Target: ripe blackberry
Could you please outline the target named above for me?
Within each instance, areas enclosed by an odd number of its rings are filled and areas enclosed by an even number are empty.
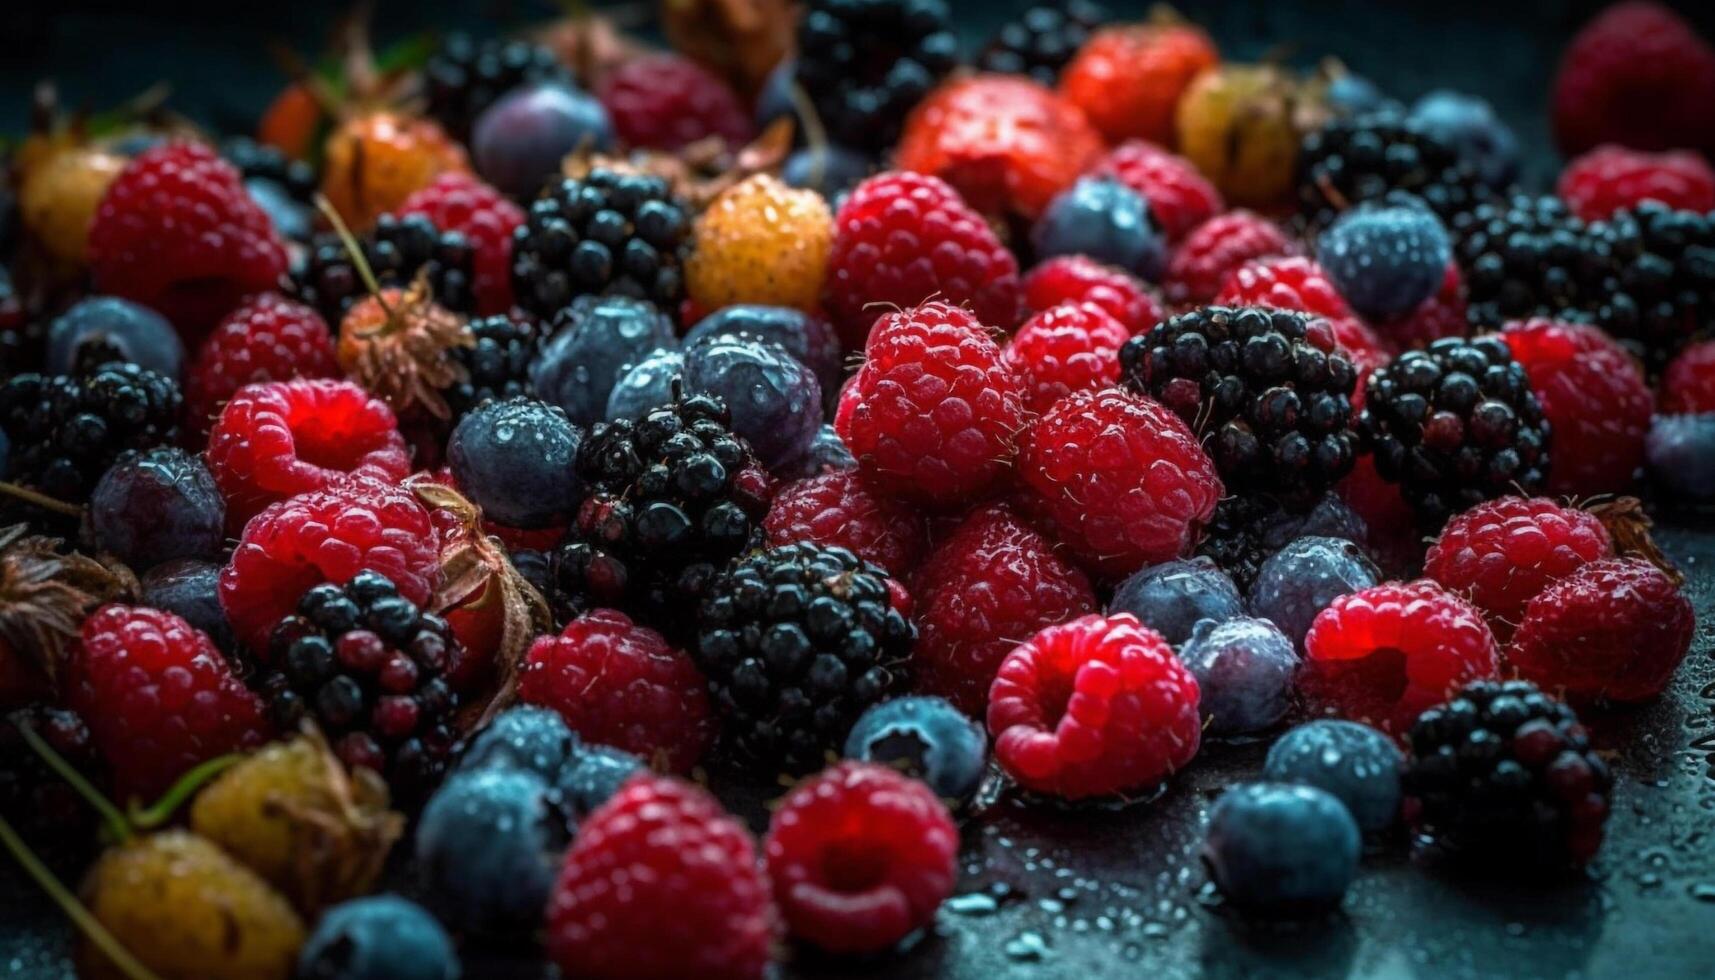
[[[399,799],[419,802],[439,783],[457,738],[452,724],[458,698],[445,677],[454,672],[464,652],[446,620],[422,610],[400,594],[392,580],[377,572],[364,569],[342,586],[324,582],[303,594],[296,611],[274,627],[268,641],[268,671],[255,682],[279,731],[294,731],[305,716],[315,720],[347,766],[364,766],[384,775]]]
[[[1373,452],[1378,474],[1397,484],[1427,530],[1438,531],[1450,516],[1484,500],[1510,493],[1530,494],[1543,488],[1549,465],[1550,427],[1524,370],[1501,339],[1491,336],[1472,339],[1450,338],[1435,341],[1422,351],[1408,351],[1370,374],[1357,429],[1365,447]]]
[[[94,813],[78,793],[26,741],[20,730],[27,727],[70,765],[99,786],[105,782],[99,753],[84,719],[72,711],[36,703],[0,717],[0,815],[21,829],[33,844],[86,841],[94,825]]]
[[[654,301],[661,309],[676,310],[685,291],[682,265],[690,246],[691,221],[688,208],[660,177],[595,169],[582,178],[565,178],[532,204],[525,223],[513,232],[512,279],[518,305],[546,321],[580,295],[613,294]]]
[[[110,362],[80,376],[20,374],[0,385],[0,425],[11,444],[8,466],[9,479],[31,486],[54,499],[77,503],[86,500],[100,476],[125,451],[147,449],[176,442],[182,397],[176,382],[130,362]]]
[[[475,311],[473,284],[474,249],[462,233],[441,230],[424,215],[399,216],[383,214],[372,230],[358,237],[360,247],[380,287],[408,287],[419,273],[426,273],[436,303],[453,312],[469,314]],[[336,332],[350,308],[369,294],[343,243],[335,233],[317,234],[301,263],[292,270],[292,291],[299,300],[315,308]]]
[[[1598,849],[1609,810],[1612,776],[1571,708],[1524,680],[1470,682],[1447,703],[1421,713],[1409,732],[1410,757],[1403,778],[1406,816],[1416,828],[1450,853],[1480,864],[1498,862],[1510,867],[1522,865],[1544,870],[1586,864]]]
[[[485,39],[479,42],[462,33],[449,34],[422,67],[429,116],[437,121],[451,137],[468,144],[474,122],[490,106],[509,91],[529,83],[549,81],[571,82],[571,74],[547,48],[521,40]]]
[[[1634,208],[1620,211],[1607,220],[1590,223],[1584,239],[1584,260],[1605,272],[1591,309],[1596,323],[1643,357],[1653,370],[1659,370],[1699,330],[1715,316],[1715,211],[1707,214],[1674,210],[1653,201],[1645,201]]]
[[[915,627],[892,603],[887,573],[844,549],[799,542],[752,555],[731,568],[714,583],[699,611],[695,657],[707,678],[728,745],[741,757],[799,773],[820,767],[829,751],[837,752],[858,716],[897,685],[916,637]]]
[[[1059,73],[1089,38],[1094,29],[1110,20],[1110,14],[1105,8],[1091,0],[1065,0],[1065,2],[1041,4],[1028,9],[1018,18],[1003,25],[990,39],[978,57],[978,67],[985,71],[1012,74],[1024,74],[1051,88],[1057,84]]]
[[[473,346],[456,348],[450,352],[453,359],[464,366],[468,378],[457,382],[444,393],[454,418],[459,418],[484,401],[535,394],[529,376],[529,367],[541,348],[541,331],[533,319],[498,315],[471,320],[469,329],[474,339]]]
[[[1457,215],[1472,209],[1487,196],[1477,172],[1456,150],[1396,113],[1386,111],[1332,120],[1328,125],[1305,136],[1300,145],[1296,167],[1299,220],[1313,233],[1327,226],[1338,213],[1354,205],[1379,198],[1392,191],[1407,191],[1423,199],[1445,222],[1452,223]]]
[[[1468,295],[1468,318],[1474,327],[1495,330],[1507,321],[1537,317],[1585,319],[1584,311],[1593,303],[1601,274],[1600,264],[1587,263],[1583,242],[1586,228],[1557,197],[1519,194],[1503,201],[1487,202],[1456,218],[1450,227],[1455,239],[1455,257],[1465,276]]]
[[[1328,321],[1299,312],[1248,307],[1206,307],[1178,315],[1127,341],[1120,351],[1123,378],[1131,389],[1155,398],[1197,429],[1229,493],[1268,492],[1295,509],[1306,509],[1352,468],[1357,443],[1349,428],[1357,369],[1337,345]]]
[[[292,200],[307,206],[312,206],[318,183],[316,171],[308,162],[291,158],[276,147],[259,143],[246,137],[233,137],[221,145],[221,155],[238,170],[245,180],[259,179],[268,181],[282,188]]]
[[[898,139],[906,115],[957,63],[958,42],[944,0],[812,0],[799,25],[795,80],[803,87],[835,144],[877,153],[893,145]]]

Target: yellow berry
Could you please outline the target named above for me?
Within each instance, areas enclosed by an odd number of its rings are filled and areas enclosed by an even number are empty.
[[[95,211],[111,182],[127,164],[127,159],[98,145],[81,142],[66,134],[30,136],[18,153],[18,203],[23,225],[53,263],[78,268],[85,264],[88,230]]]
[[[1265,208],[1282,203],[1291,190],[1297,151],[1304,125],[1316,112],[1304,86],[1292,75],[1275,66],[1227,65],[1201,73],[1193,82],[1178,105],[1176,122],[1180,152],[1194,163],[1234,206]]]
[[[820,295],[833,235],[833,219],[827,204],[815,191],[790,188],[772,176],[756,174],[718,194],[696,224],[692,254],[686,265],[687,290],[692,301],[705,312],[736,304],[761,304],[814,309]]]
[[[439,174],[470,171],[465,151],[432,121],[383,110],[355,116],[342,123],[326,142],[321,189],[333,207],[354,232],[367,231],[381,214],[397,210],[412,193],[430,184]]]

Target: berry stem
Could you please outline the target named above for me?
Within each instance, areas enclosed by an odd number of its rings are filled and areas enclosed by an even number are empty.
[[[243,759],[243,754],[231,753],[202,762],[181,776],[165,794],[148,807],[142,807],[133,802],[128,808],[127,818],[130,826],[137,830],[152,830],[167,822],[186,801],[211,780]]]
[[[822,185],[828,160],[829,142],[826,130],[822,123],[812,101],[801,85],[794,81],[789,85],[789,92],[795,112],[804,128],[806,142],[811,152],[812,168],[809,184],[818,188]]]
[[[12,496],[25,502],[49,511],[72,517],[80,517],[83,510],[80,506],[58,500],[35,491],[9,482],[0,481],[0,493]]]
[[[20,722],[17,727],[22,738],[38,756],[76,791],[99,815],[113,839],[119,842],[128,842],[134,836],[132,828],[120,810],[50,746],[29,724]]]
[[[121,973],[132,980],[160,980],[157,974],[136,959],[58,880],[33,852],[4,818],[0,818],[0,842],[24,870],[99,949]]]
[[[318,193],[315,198],[316,207],[329,221],[367,289],[391,320],[393,312],[382,295],[381,288],[357,240],[329,200],[322,194]]]

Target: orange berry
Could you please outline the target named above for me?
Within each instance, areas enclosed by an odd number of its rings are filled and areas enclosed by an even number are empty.
[[[1265,208],[1278,203],[1291,191],[1302,122],[1315,113],[1315,107],[1304,99],[1304,86],[1290,73],[1274,66],[1226,65],[1203,73],[1194,80],[1177,105],[1177,132],[1180,150],[1235,206]]]
[[[434,122],[387,111],[359,115],[342,123],[329,139],[325,149],[325,167],[321,190],[353,231],[366,231],[381,214],[396,210],[414,192],[428,185],[441,173],[470,171],[465,151]]]
[[[688,294],[697,307],[710,312],[730,305],[748,303],[795,307],[808,310],[816,308],[827,267],[833,235],[833,219],[827,203],[815,191],[792,189],[772,176],[757,174],[723,191],[700,217],[695,228],[693,253],[685,265]]]
[[[324,119],[322,108],[307,86],[301,83],[294,83],[283,89],[265,110],[259,122],[257,137],[260,143],[272,146],[294,159],[306,159],[310,157],[317,131]]]
[[[64,266],[79,267],[85,264],[88,233],[93,216],[109,185],[129,161],[97,144],[86,144],[69,135],[31,136],[20,149],[18,159],[18,205],[24,227],[52,261]]]
[[[1062,95],[1085,112],[1086,116],[1112,143],[1136,137],[1170,146],[1174,135],[1174,115],[1182,94],[1198,73],[1218,63],[1218,53],[1208,35],[1192,25],[1175,23],[1122,25],[1097,31],[1063,70],[1060,86]]]

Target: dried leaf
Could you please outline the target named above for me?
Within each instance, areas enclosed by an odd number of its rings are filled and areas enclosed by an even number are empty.
[[[353,308],[342,325],[338,354],[340,362],[352,379],[388,403],[399,416],[408,416],[420,411],[442,420],[452,415],[442,391],[469,377],[466,368],[449,354],[452,349],[475,345],[465,319],[433,303],[426,280],[421,277],[406,290],[383,289],[381,297],[370,297]]]
[[[1585,510],[1598,518],[1607,529],[1613,542],[1616,554],[1622,557],[1642,559],[1657,567],[1677,585],[1684,585],[1685,577],[1654,541],[1651,532],[1653,522],[1644,509],[1641,501],[1635,497],[1625,496],[1586,505]]]
[[[771,124],[752,142],[730,153],[722,137],[712,136],[693,142],[675,152],[642,150],[626,155],[611,155],[584,149],[567,156],[562,164],[562,171],[567,177],[581,178],[596,168],[657,176],[667,181],[675,194],[699,212],[727,188],[757,173],[777,173],[792,149],[793,124],[790,119],[780,119]]]
[[[20,524],[0,529],[0,641],[5,641],[0,656],[18,657],[21,670],[4,673],[35,674],[57,686],[70,643],[76,638],[83,619],[96,608],[109,602],[131,600],[139,591],[135,576],[122,564],[111,559],[96,559],[76,552],[60,553],[61,539],[29,534],[28,526]]]
[[[605,76],[620,64],[648,50],[646,46],[622,33],[610,17],[585,13],[560,20],[538,33],[535,40],[552,51],[561,62],[569,67],[579,82],[588,90],[594,90]]]
[[[797,23],[791,0],[665,0],[661,5],[662,23],[670,45],[719,74],[747,98],[753,98],[762,87],[770,72],[789,52]]]

